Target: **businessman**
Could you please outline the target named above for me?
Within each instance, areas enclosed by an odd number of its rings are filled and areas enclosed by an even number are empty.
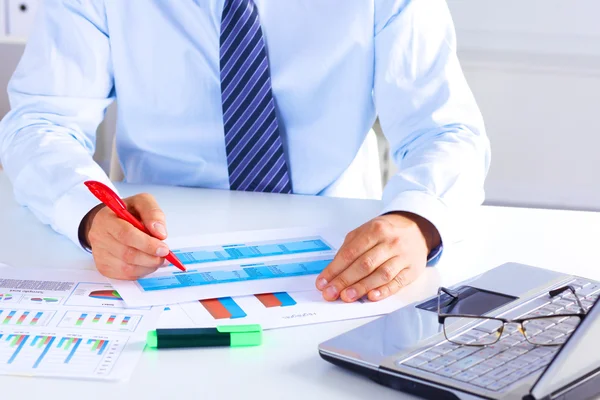
[[[158,269],[168,249],[162,241],[145,235],[100,206],[82,183],[90,178],[111,184],[101,168],[93,160],[96,130],[112,100],[118,99],[117,150],[126,181],[247,191],[317,195],[340,195],[341,181],[377,116],[389,141],[399,172],[386,184],[381,215],[349,233],[332,263],[316,278],[316,284],[326,300],[352,301],[365,296],[374,301],[386,298],[417,278],[429,262],[433,263],[445,246],[457,239],[464,218],[483,200],[483,184],[489,164],[489,145],[480,113],[457,61],[454,28],[444,0],[285,0],[44,0],[23,57],[8,87],[12,109],[0,124],[0,158],[14,187],[16,198],[42,220],[83,248],[91,249],[98,271],[111,278],[134,279]],[[167,223],[158,203],[148,194],[126,198],[127,205],[159,239],[167,238]]]

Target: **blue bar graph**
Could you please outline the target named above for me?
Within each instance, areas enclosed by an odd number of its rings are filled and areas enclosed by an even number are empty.
[[[99,350],[98,355],[102,355],[106,348],[109,342],[109,340],[104,340],[103,344],[102,345]]]
[[[289,306],[293,306],[297,304],[296,302],[288,293],[284,292],[281,292],[277,293],[273,293],[276,298],[281,301],[281,306],[284,307]]]
[[[72,349],[70,353],[63,363],[68,364],[76,352],[82,340],[78,338],[79,339],[75,339],[75,344]]]
[[[22,335],[18,342],[19,342],[17,349],[15,351],[9,359],[7,363],[10,364],[14,361],[27,341],[29,335]]]
[[[144,291],[153,291],[187,287],[191,287],[224,283],[239,282],[287,277],[311,275],[320,273],[332,260],[332,258],[328,258],[323,260],[313,260],[300,262],[296,261],[262,264],[241,265],[240,269],[232,269],[228,267],[221,269],[210,270],[206,269],[200,270],[191,270],[187,272],[175,272],[170,276],[160,276],[143,278],[136,280]]]
[[[68,340],[68,338],[64,337],[59,341],[59,342],[57,347],[62,348],[63,345],[66,340]]]
[[[52,345],[55,339],[55,337],[51,337],[43,351],[36,361],[33,366],[33,368],[37,368],[41,362],[48,352]],[[36,339],[37,341],[37,336]]]
[[[36,342],[37,344],[38,339],[42,338],[39,336],[35,336],[35,337],[31,343],[30,346],[35,346]]]
[[[218,299],[221,304],[228,310],[231,315],[232,320],[233,319],[238,318],[243,318],[247,316],[247,315],[235,301],[230,297],[223,297],[225,298],[220,298]]]
[[[257,242],[245,244],[232,244],[220,246],[213,246],[191,249],[174,250],[174,253],[179,257],[183,264],[194,264],[230,260],[235,260],[248,259],[260,257],[308,253],[333,250],[321,237],[307,238],[291,239],[276,243],[270,242]]]

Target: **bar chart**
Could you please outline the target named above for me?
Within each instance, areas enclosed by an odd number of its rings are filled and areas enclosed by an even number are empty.
[[[83,329],[90,329],[119,332],[134,332],[142,317],[142,315],[115,313],[80,311],[67,311],[58,324],[59,327]]]
[[[247,316],[247,315],[237,303],[230,297],[224,297],[224,298],[201,300],[199,301],[202,306],[206,309],[214,319],[232,319],[243,318]]]
[[[49,374],[67,374],[75,376],[92,375],[108,375],[127,341],[121,338],[60,336],[2,332],[0,336],[0,371],[17,373],[38,372]]]
[[[249,259],[260,257],[289,255],[333,250],[321,237],[313,237],[311,238],[304,238],[292,239],[281,241],[266,241],[243,244],[235,244],[174,250],[174,252],[182,262],[184,264],[196,264],[223,261]]]
[[[280,292],[276,293],[258,294],[254,296],[267,308],[278,307],[287,307],[296,305],[297,303],[288,293],[284,292]]]
[[[44,310],[10,309],[0,309],[0,326],[45,326],[55,313],[55,311]]]

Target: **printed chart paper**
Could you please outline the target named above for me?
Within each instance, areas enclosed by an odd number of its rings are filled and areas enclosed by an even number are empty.
[[[169,246],[187,268],[187,272],[183,272],[172,266],[163,267],[149,276],[133,281],[110,280],[112,284],[129,306],[142,306],[163,305],[228,296],[235,296],[275,292],[313,290],[316,276],[330,263],[342,241],[343,237],[331,230],[304,229],[296,229],[253,231],[188,237],[168,241]]]
[[[114,380],[128,379],[144,349],[146,332],[155,327],[161,312],[161,308],[126,308],[125,303],[104,277],[95,271],[71,271],[1,268],[0,273],[0,374]]]
[[[193,322],[195,327],[214,327],[218,325],[258,324],[264,329],[270,329],[344,320],[388,314],[404,305],[398,298],[394,297],[378,302],[371,302],[365,298],[352,303],[345,303],[340,300],[335,302],[328,302],[323,300],[321,292],[317,290],[287,293],[283,292],[202,300],[180,304],[181,307]]]

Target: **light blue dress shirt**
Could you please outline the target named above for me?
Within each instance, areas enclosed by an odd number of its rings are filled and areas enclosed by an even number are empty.
[[[12,109],[0,124],[0,159],[14,186],[16,198],[43,221],[78,244],[78,226],[83,216],[97,203],[81,182],[92,178],[110,184],[103,170],[92,160],[96,130],[112,100],[118,99],[117,149],[126,182],[229,189],[223,127],[219,71],[219,32],[224,0],[43,0],[23,57],[8,87]],[[267,44],[275,102],[295,194],[328,195],[351,163],[377,116],[389,141],[399,171],[384,188],[384,212],[398,210],[414,212],[430,220],[440,231],[444,244],[456,240],[461,217],[483,201],[483,183],[489,164],[489,146],[481,116],[457,60],[455,35],[451,17],[444,0],[333,0],[308,2],[304,0],[255,0]]]

